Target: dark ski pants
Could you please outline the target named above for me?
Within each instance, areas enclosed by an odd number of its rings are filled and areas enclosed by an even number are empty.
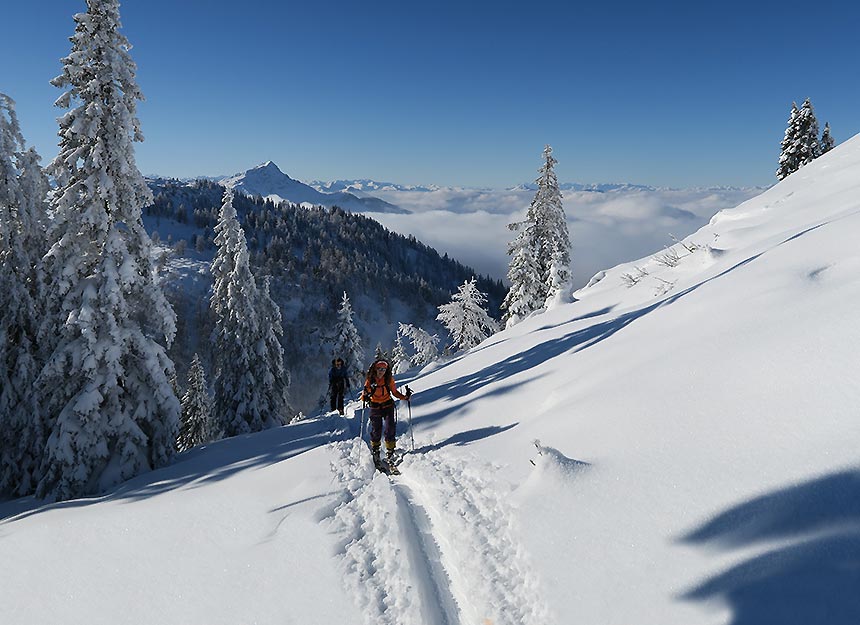
[[[333,388],[331,392],[331,411],[337,410],[340,414],[344,414],[344,388]]]
[[[375,448],[379,447],[383,432],[383,422],[384,424],[384,434],[387,448],[393,448],[396,438],[396,431],[395,408],[393,404],[389,406],[380,408],[371,408],[369,417],[371,425],[370,437],[371,439],[371,447]]]

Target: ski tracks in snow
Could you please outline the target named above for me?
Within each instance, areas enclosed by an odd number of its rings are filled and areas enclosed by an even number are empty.
[[[358,439],[334,443],[333,471],[345,490],[342,503],[335,509],[332,520],[337,532],[343,536],[341,553],[344,559],[346,588],[355,599],[369,625],[543,625],[550,621],[536,576],[530,568],[526,554],[515,539],[512,515],[505,502],[505,494],[492,480],[493,470],[452,458],[440,450],[406,457],[403,475],[390,479],[374,470],[366,447]]]

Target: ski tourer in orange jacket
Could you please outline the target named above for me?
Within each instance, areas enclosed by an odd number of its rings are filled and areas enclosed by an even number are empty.
[[[361,399],[369,404],[370,408],[371,438],[371,449],[375,462],[378,462],[384,423],[384,431],[387,453],[390,458],[394,453],[396,442],[396,425],[394,415],[394,401],[392,396],[402,400],[409,400],[412,394],[410,391],[405,394],[398,392],[388,361],[378,360],[373,363],[368,371]]]

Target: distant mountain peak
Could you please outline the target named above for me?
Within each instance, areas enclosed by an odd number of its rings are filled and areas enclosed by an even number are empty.
[[[278,201],[285,200],[298,204],[320,205],[329,207],[338,206],[345,210],[357,212],[379,212],[402,213],[403,209],[375,197],[358,197],[352,193],[344,192],[330,193],[321,191],[292,178],[283,172],[273,161],[269,160],[246,171],[222,180],[222,184],[244,194],[258,196]]]
[[[273,161],[269,160],[253,168],[253,170],[265,170],[279,173],[283,174],[279,167]]]
[[[292,181],[290,177],[281,170],[275,162],[269,160],[248,170],[241,174],[237,174],[236,177],[241,175],[247,177],[262,176],[271,179],[276,179],[283,178]]]

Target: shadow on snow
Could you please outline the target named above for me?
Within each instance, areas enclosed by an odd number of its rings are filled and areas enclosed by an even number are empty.
[[[860,469],[843,471],[773,492],[734,506],[683,537],[681,542],[727,549],[761,545],[765,551],[701,583],[684,594],[683,598],[693,600],[722,600],[733,609],[732,625],[855,625],[860,622]],[[775,541],[782,543],[776,547],[766,547]]]
[[[102,495],[48,504],[32,496],[0,503],[0,525],[52,510],[86,506],[107,501],[137,501],[182,488],[194,488],[224,480],[243,471],[257,469],[275,464],[331,442],[348,436],[348,427],[339,416],[327,416],[252,434],[239,436],[196,448],[178,455],[170,466],[143,474],[122,484],[112,491]]]
[[[413,453],[424,453],[437,450],[451,445],[458,446],[465,446],[477,441],[484,439],[509,430],[517,426],[519,423],[512,423],[506,426],[490,426],[457,433],[451,436],[443,441],[430,444],[415,449]]]

